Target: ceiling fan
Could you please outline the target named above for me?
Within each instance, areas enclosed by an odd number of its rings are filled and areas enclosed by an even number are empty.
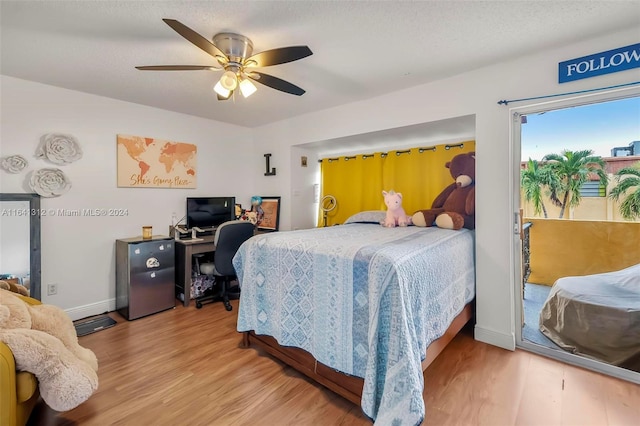
[[[299,96],[304,94],[305,90],[291,83],[276,77],[256,71],[253,68],[265,67],[294,61],[312,55],[312,51],[306,46],[295,46],[272,49],[252,55],[253,51],[253,43],[249,38],[239,34],[231,33],[221,33],[214,35],[212,39],[213,43],[178,21],[171,19],[162,19],[165,23],[190,42],[215,58],[219,66],[177,65],[136,66],[137,70],[164,71],[202,70],[224,71],[221,77],[214,87],[218,100],[225,100],[230,98],[236,89],[240,90],[244,97],[248,97],[257,90],[251,80],[280,91]]]

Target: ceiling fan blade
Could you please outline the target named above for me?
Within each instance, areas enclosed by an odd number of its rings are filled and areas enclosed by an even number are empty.
[[[285,92],[291,94],[299,96],[303,95],[306,92],[303,89],[293,84],[279,78],[266,74],[253,71],[246,76],[257,82],[277,90]]]
[[[155,66],[136,66],[135,68],[139,70],[165,71],[174,71],[197,70],[221,70],[221,68],[211,67],[213,66],[179,65],[159,65]]]
[[[265,67],[290,62],[304,58],[313,54],[309,47],[305,46],[293,46],[291,47],[287,47],[274,49],[261,52],[250,57],[245,62],[245,66]]]
[[[163,19],[163,21],[178,33],[190,42],[214,57],[220,57],[228,60],[227,56],[211,42],[199,34],[178,21],[173,19]]]

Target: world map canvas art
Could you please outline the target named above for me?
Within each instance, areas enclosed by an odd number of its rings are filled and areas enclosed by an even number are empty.
[[[193,144],[174,142],[145,137],[125,135],[117,135],[117,187],[171,188],[196,188],[197,179],[196,168],[197,146]]]

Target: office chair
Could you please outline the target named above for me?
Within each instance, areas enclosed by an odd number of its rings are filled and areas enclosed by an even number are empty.
[[[227,311],[231,311],[232,307],[229,301],[229,296],[228,291],[231,280],[236,278],[236,273],[232,263],[232,260],[241,244],[250,238],[254,235],[254,225],[248,221],[236,220],[224,222],[217,228],[214,237],[215,252],[213,261],[214,267],[213,274],[218,282],[222,283],[220,292],[200,297],[196,299],[196,308],[200,309],[204,302],[212,302],[221,299]]]

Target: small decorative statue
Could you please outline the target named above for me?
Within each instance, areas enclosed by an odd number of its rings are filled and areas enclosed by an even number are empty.
[[[397,193],[393,190],[388,191],[382,191],[382,192],[387,209],[385,221],[380,224],[386,227],[407,226],[411,224],[411,217],[407,216],[402,206],[402,193]]]
[[[246,213],[248,220],[256,226],[260,224],[264,216],[264,212],[261,206],[262,202],[262,198],[259,196],[253,196],[251,199],[251,210]]]

